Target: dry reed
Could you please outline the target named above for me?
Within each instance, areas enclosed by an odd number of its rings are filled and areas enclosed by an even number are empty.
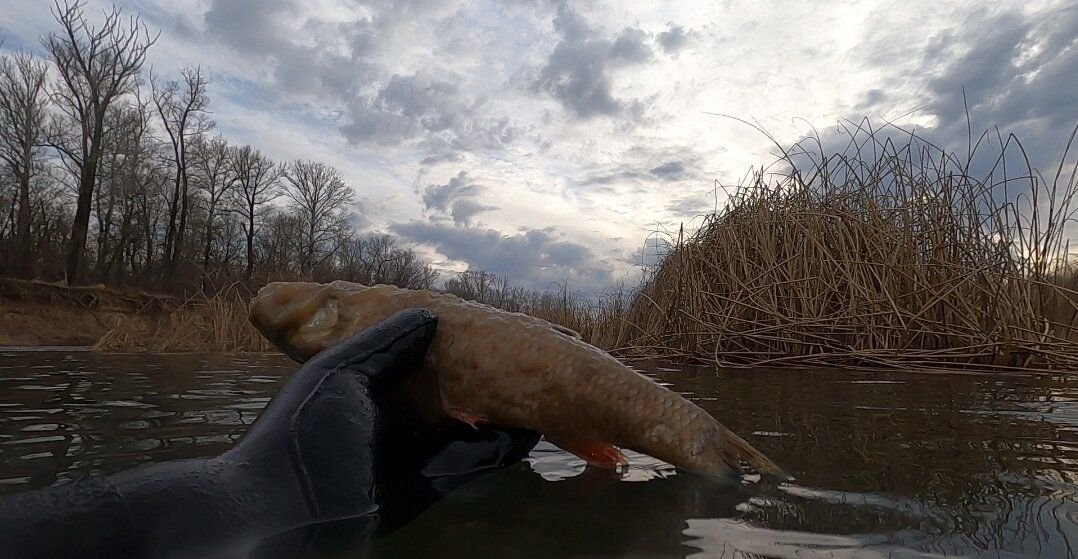
[[[1017,173],[1012,161],[1025,158],[1016,139],[999,137],[994,161],[976,172],[984,135],[962,159],[894,126],[875,131],[864,124],[846,128],[850,139],[843,151],[829,153],[817,137],[784,151],[776,169],[758,169],[747,183],[727,190],[728,204],[707,217],[697,231],[669,236],[669,251],[635,291],[620,287],[592,298],[575,295],[563,284],[557,291],[535,292],[510,287],[504,277],[496,287],[462,295],[510,311],[527,313],[578,331],[584,340],[625,357],[642,357],[725,366],[823,366],[900,368],[922,370],[1078,370],[1078,264],[1071,258],[1066,227],[1078,223],[1076,163],[1070,163],[1072,134],[1057,171],[1049,181],[1026,165]],[[100,349],[264,351],[272,348],[246,320],[250,294],[234,284],[210,297],[195,297],[147,327],[135,319],[114,329],[97,344]]]
[[[1078,369],[1078,282],[1064,227],[1075,223],[1076,169],[1068,164],[1073,134],[1056,175],[1048,181],[1027,166],[1016,174],[1012,161],[1022,150],[1015,138],[998,139],[999,156],[974,177],[979,141],[964,160],[896,127],[874,130],[863,125],[847,128],[849,142],[844,151],[829,154],[817,137],[783,153],[779,171],[757,170],[750,181],[729,191],[729,203],[709,216],[695,233],[669,239],[670,251],[637,292],[626,318],[634,327],[608,346],[625,354],[730,366],[789,365],[883,367],[915,369]],[[896,132],[905,136],[901,143],[890,139]]]
[[[602,348],[613,348],[619,339],[626,337],[631,325],[626,321],[632,292],[621,286],[616,287],[592,297],[587,297],[572,293],[563,284],[556,292],[532,293],[527,302],[514,310],[558,324],[578,332],[583,340]]]
[[[101,338],[95,346],[96,351],[145,351],[168,352],[199,351],[269,351],[273,348],[248,321],[249,293],[239,284],[234,283],[222,290],[217,290],[213,296],[195,295],[171,312],[148,317],[139,315],[128,316]]]

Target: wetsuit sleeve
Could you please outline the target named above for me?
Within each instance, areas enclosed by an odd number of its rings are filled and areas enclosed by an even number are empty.
[[[476,474],[518,462],[539,439],[535,432],[489,428],[477,430],[461,425],[447,430],[407,421],[387,412],[393,384],[422,363],[436,330],[436,318],[427,310],[406,310],[314,358],[292,376],[237,445],[219,457],[152,464],[113,475],[0,498],[0,559],[50,557],[204,557],[247,550],[288,532],[307,545],[311,542],[304,528],[330,521],[346,522],[343,532],[362,539],[403,525],[445,493]],[[326,528],[311,528],[310,533],[330,533]]]
[[[0,558],[108,557],[128,557],[136,555],[135,526],[129,509],[122,495],[108,478],[91,478],[54,486],[44,490],[32,491],[5,497],[0,503]]]

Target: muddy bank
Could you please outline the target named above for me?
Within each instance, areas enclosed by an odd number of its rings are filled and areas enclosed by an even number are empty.
[[[92,346],[120,325],[140,325],[146,330],[179,307],[178,302],[168,296],[137,292],[125,293],[102,286],[67,287],[60,284],[4,278],[0,278],[0,345],[15,346],[65,345]]]

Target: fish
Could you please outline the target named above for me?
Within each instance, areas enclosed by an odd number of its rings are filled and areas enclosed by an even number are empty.
[[[405,400],[424,412],[429,421],[451,418],[474,426],[485,424],[531,429],[542,433],[548,441],[599,468],[622,469],[628,465],[621,448],[641,452],[695,474],[730,479],[743,472],[741,459],[760,473],[786,480],[792,479],[784,470],[700,407],[632,369],[608,353],[583,341],[577,332],[529,315],[504,311],[446,293],[384,285],[369,286],[340,280],[330,283],[278,282],[262,287],[250,303],[249,320],[272,344],[300,363],[356,333],[406,308],[427,308],[438,317],[438,330]]]

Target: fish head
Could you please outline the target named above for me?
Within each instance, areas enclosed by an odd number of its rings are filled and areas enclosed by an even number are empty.
[[[732,461],[725,442],[724,429],[716,422],[695,429],[688,440],[683,442],[682,452],[677,458],[679,468],[689,471],[695,474],[730,482],[736,483],[741,472],[736,456]]]
[[[325,349],[343,340],[352,332],[342,327],[339,294],[331,285],[297,282],[280,282],[269,284],[261,289],[251,303],[248,319],[266,338],[296,361],[303,362]]]
[[[710,428],[698,430],[693,446],[692,459],[686,466],[695,473],[738,483],[743,472],[742,463],[746,463],[760,474],[781,481],[792,481],[794,478],[739,436],[716,422]]]

